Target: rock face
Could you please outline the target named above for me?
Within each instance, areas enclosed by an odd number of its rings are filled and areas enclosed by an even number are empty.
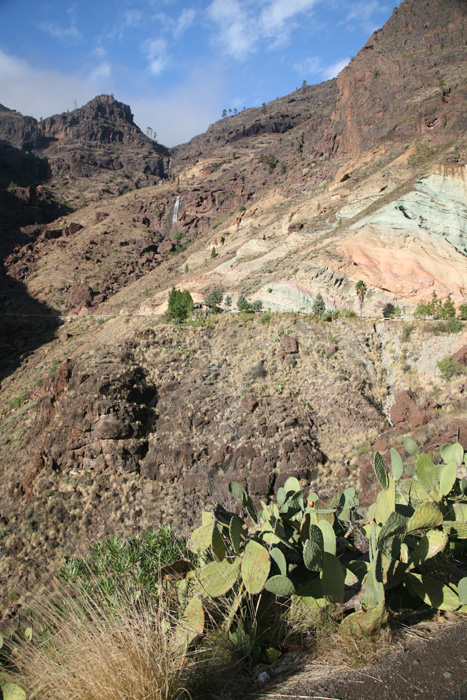
[[[375,32],[360,52],[339,75],[337,81],[339,95],[332,119],[332,126],[326,138],[326,146],[330,154],[357,153],[370,146],[386,141],[405,141],[430,132],[435,136],[466,131],[467,117],[463,108],[467,95],[465,52],[465,42],[467,35],[467,14],[464,0],[430,0],[423,2],[416,0],[405,0],[382,29]]]
[[[35,455],[32,470],[25,476],[25,493],[30,492],[37,477],[43,469],[52,469],[64,473],[74,468],[83,468],[97,473],[109,467],[116,473],[138,471],[140,462],[148,450],[147,432],[154,415],[155,389],[147,379],[145,372],[138,367],[123,368],[112,363],[98,376],[88,374],[83,366],[68,359],[44,387],[44,393],[38,403],[37,434],[42,437],[42,445]]]

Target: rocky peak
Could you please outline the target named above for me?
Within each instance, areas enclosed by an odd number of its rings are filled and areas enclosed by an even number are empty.
[[[60,140],[64,138],[70,138],[88,141],[97,141],[103,143],[135,143],[148,139],[135,124],[131,110],[129,106],[116,100],[110,95],[99,95],[85,105],[70,112],[55,115],[44,120],[41,126],[41,132],[46,140]]]

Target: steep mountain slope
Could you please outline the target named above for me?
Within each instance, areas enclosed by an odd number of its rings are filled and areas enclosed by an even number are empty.
[[[383,28],[375,32],[360,52],[340,74],[337,81],[339,95],[326,141],[328,152],[357,154],[366,148],[388,141],[406,141],[429,134],[433,139],[443,141],[466,132],[467,120],[464,107],[467,96],[467,14],[465,0],[430,0],[422,2],[411,0],[394,9],[392,16]]]

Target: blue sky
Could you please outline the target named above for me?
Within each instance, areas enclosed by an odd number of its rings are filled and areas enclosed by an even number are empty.
[[[36,118],[45,117],[83,104],[98,94],[109,93],[131,106],[136,122],[144,131],[149,125],[157,134],[157,140],[169,146],[187,141],[219,118],[224,110],[257,106],[293,91],[305,80],[311,84],[334,77],[358,51],[374,30],[382,26],[400,0],[171,0],[41,0],[0,0],[0,103]]]

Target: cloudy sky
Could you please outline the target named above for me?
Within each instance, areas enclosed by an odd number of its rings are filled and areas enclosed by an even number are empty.
[[[38,118],[79,107],[98,94],[108,93],[131,106],[136,122],[144,131],[149,125],[157,134],[157,140],[169,146],[181,143],[204,130],[226,110],[257,106],[293,91],[306,80],[309,85],[334,77],[358,51],[374,30],[382,26],[400,0],[192,0],[41,0],[0,0],[0,104]]]

